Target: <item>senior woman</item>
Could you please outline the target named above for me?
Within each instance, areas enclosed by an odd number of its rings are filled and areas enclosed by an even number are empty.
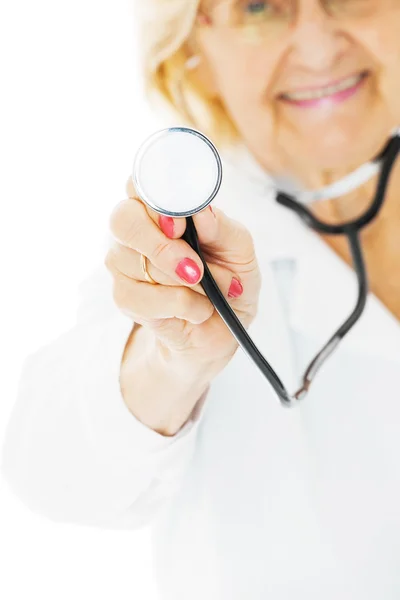
[[[28,358],[5,448],[3,470],[11,485],[31,508],[56,520],[120,529],[152,524],[155,571],[162,599],[190,600],[398,599],[400,595],[400,166],[395,162],[382,208],[360,234],[370,289],[364,313],[320,371],[307,397],[290,410],[282,408],[270,387],[241,350],[199,285],[204,271],[200,258],[182,238],[187,221],[160,216],[143,204],[129,180],[127,199],[117,205],[110,218],[112,241],[104,266],[85,289],[76,328]],[[225,297],[288,387],[294,386],[312,357],[349,314],[357,298],[357,282],[346,237],[319,234],[306,227],[294,213],[276,202],[278,186],[314,190],[339,181],[381,153],[400,121],[400,0],[225,0],[192,1],[146,0],[143,17],[144,71],[149,91],[159,91],[185,122],[211,137],[223,153],[225,179],[211,210],[204,210],[194,218],[204,256]],[[357,219],[373,201],[377,184],[377,173],[333,200],[315,201],[310,208],[318,218],[332,224]]]

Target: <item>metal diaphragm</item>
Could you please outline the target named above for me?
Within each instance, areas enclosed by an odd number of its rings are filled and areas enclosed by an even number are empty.
[[[140,147],[135,158],[132,175],[137,194],[150,207],[161,214],[174,217],[187,217],[202,211],[215,197],[220,187],[222,179],[222,166],[221,159],[217,150],[211,141],[202,133],[194,129],[183,127],[173,127],[158,131],[150,136]]]

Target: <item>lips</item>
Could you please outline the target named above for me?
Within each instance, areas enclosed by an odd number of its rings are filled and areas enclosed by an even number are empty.
[[[367,72],[361,72],[361,73],[347,77],[328,85],[317,88],[311,88],[285,92],[279,96],[281,99],[292,103],[300,103],[318,100],[340,94],[357,87],[368,74]]]

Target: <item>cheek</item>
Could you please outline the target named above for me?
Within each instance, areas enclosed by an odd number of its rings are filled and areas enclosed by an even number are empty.
[[[400,14],[400,9],[396,9],[390,13],[390,17],[380,22],[375,22],[371,28],[363,31],[363,35],[358,38],[359,43],[363,46],[367,53],[372,56],[376,64],[377,89],[380,99],[390,114],[393,120],[400,123]]]
[[[271,83],[274,63],[273,56],[267,63],[265,59],[265,52],[257,52],[257,49],[244,47],[232,52],[226,60],[222,60],[222,55],[217,53],[212,59],[219,93],[223,101],[237,121],[246,118],[246,113],[259,109],[261,105],[265,103],[265,95]]]
[[[396,51],[391,51],[383,58],[385,58],[380,85],[380,93],[391,115],[395,122],[400,124],[400,49],[396,47]]]
[[[265,160],[276,153],[276,149],[270,142],[275,139],[274,133],[276,126],[276,118],[274,105],[269,99],[269,90],[272,82],[273,64],[266,64],[265,55],[257,61],[257,53],[253,51],[251,59],[242,55],[232,56],[230,63],[230,68],[222,68],[218,71],[219,93],[230,116],[243,140],[253,148],[262,147]],[[267,164],[271,162],[270,157]]]

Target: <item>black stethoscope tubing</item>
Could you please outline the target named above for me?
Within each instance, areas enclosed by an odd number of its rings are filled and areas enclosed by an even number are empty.
[[[291,397],[278,375],[256,346],[237,316],[221,292],[208,267],[198,241],[195,225],[191,216],[187,217],[187,224],[183,239],[197,252],[204,266],[204,275],[201,281],[202,288],[242,349],[257,366],[273,388],[284,406],[291,406],[306,394],[313,377],[327,357],[331,354],[346,334],[360,317],[365,307],[368,291],[368,285],[366,271],[358,232],[375,218],[383,204],[392,168],[400,150],[400,137],[396,134],[389,142],[380,156],[382,166],[376,193],[372,204],[362,216],[350,222],[337,225],[329,225],[320,221],[303,205],[287,194],[279,192],[276,199],[278,203],[292,210],[310,227],[320,233],[332,235],[344,234],[348,238],[354,267],[357,275],[358,283],[358,299],[354,310],[345,322],[335,333],[309,366],[305,374],[302,387]]]

